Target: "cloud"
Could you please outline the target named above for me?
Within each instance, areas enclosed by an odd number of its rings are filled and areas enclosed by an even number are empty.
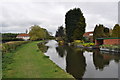
[[[55,34],[56,29],[57,31],[58,26],[63,25],[61,24],[66,25],[64,24],[65,20],[65,15],[67,11],[73,8],[78,7],[81,9],[86,19],[87,26],[86,27],[86,31],[92,31],[94,28],[96,24],[103,24],[108,27],[112,28],[115,23],[116,25],[117,21],[117,17],[118,9],[117,2],[35,2],[32,0],[31,0],[27,2],[4,2],[0,4],[0,8],[2,15],[0,15],[0,23],[2,28],[2,32],[25,32],[26,29],[30,29],[28,28],[32,25],[39,25],[42,27],[46,28],[49,32],[53,32]]]

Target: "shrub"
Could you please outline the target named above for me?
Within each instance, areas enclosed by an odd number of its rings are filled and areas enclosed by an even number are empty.
[[[74,43],[84,43],[84,41],[82,40],[74,40]]]
[[[75,41],[71,43],[75,45],[80,45],[88,47],[96,45],[93,43],[86,43],[82,40],[73,40]]]
[[[2,50],[1,48],[3,54],[4,53],[5,53],[13,51],[19,46],[28,42],[29,41],[12,41],[14,42],[10,42],[4,43],[2,45]]]
[[[83,43],[82,45],[88,47],[96,45],[93,43]]]

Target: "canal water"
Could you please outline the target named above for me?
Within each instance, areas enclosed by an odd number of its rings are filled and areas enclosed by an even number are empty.
[[[101,52],[98,50],[87,50],[75,47],[67,46],[63,45],[63,46],[58,45],[58,43],[54,40],[49,40],[51,41],[47,41],[49,42],[44,45],[48,46],[48,47],[45,53],[43,53],[47,56],[49,56],[50,60],[51,60],[61,68],[65,71],[71,75],[76,78],[118,78],[118,66],[120,59],[120,54],[116,53],[111,53]]]

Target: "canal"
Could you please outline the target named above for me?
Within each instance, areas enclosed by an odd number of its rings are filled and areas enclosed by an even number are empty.
[[[71,75],[76,78],[118,78],[118,66],[120,59],[120,54],[116,53],[111,53],[101,52],[98,50],[87,50],[75,47],[69,46],[62,45],[64,46],[57,45],[59,44],[54,40],[50,40],[50,41],[48,41],[48,43],[44,44],[49,47],[47,48],[46,49],[46,50],[44,54],[47,56],[49,56],[50,61],[51,60],[57,65],[65,71]]]

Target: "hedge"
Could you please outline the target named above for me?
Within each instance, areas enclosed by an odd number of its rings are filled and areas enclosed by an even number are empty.
[[[5,53],[10,52],[16,50],[17,47],[21,45],[29,42],[30,41],[12,41],[10,42],[4,43],[0,45],[2,49],[1,48],[2,53]]]

